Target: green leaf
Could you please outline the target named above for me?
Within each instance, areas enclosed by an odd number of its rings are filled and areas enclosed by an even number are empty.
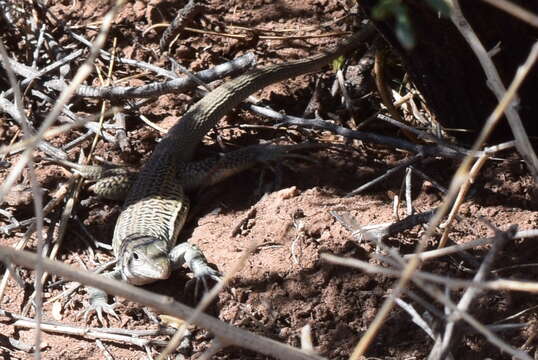
[[[331,66],[334,72],[336,72],[342,68],[344,64],[345,60],[345,57],[343,56],[339,56],[339,57],[332,61]]]

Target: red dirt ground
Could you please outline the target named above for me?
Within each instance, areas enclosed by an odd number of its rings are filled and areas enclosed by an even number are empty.
[[[400,192],[403,174],[399,173],[361,195],[344,197],[347,192],[383,173],[387,167],[406,157],[405,153],[368,146],[359,150],[327,150],[310,155],[316,161],[286,160],[280,185],[274,173],[260,166],[214,187],[192,195],[196,211],[179,237],[199,245],[209,260],[225,273],[231,270],[251,243],[258,245],[244,267],[234,278],[231,285],[220,294],[211,313],[223,321],[294,346],[300,346],[300,331],[306,324],[311,326],[315,350],[331,359],[346,359],[371,322],[397,280],[327,263],[319,258],[324,252],[380,264],[369,256],[376,250],[371,244],[356,241],[329,212],[349,213],[361,226],[395,221],[392,209],[393,198]],[[532,179],[514,154],[501,154],[507,160],[490,162],[482,172],[469,199],[463,206],[450,239],[461,243],[494,234],[478,219],[482,216],[502,230],[515,223],[520,230],[537,228],[536,196]],[[302,29],[343,17],[349,10],[349,2],[332,0],[288,1],[233,1],[211,0],[208,10],[194,26],[222,33],[230,25],[277,30]],[[200,70],[251,51],[258,56],[258,66],[307,57],[336,42],[335,37],[293,41],[265,40],[240,41],[224,37],[187,33],[175,46],[171,56],[191,70]],[[169,63],[157,50],[163,27],[142,34],[151,25],[170,20],[182,4],[176,0],[130,1],[121,12],[111,34],[118,39],[118,54],[168,68]],[[420,359],[427,357],[433,342],[400,307],[396,307],[369,348],[367,358],[400,359]],[[160,134],[132,116],[127,126],[131,150],[124,152],[110,143],[99,141],[95,153],[106,160],[138,166],[148,157]],[[491,292],[481,294],[470,311],[487,326],[535,305],[537,299],[528,293]],[[275,107],[300,116],[310,98],[317,75],[308,75],[270,86],[257,94]],[[510,242],[493,265],[502,278],[537,280],[535,258],[537,246],[532,239]],[[101,21],[110,1],[54,1],[49,10],[54,18],[80,27],[78,31],[92,38],[97,32],[86,26]],[[92,339],[44,332],[42,359],[77,359],[104,358],[104,353]],[[121,204],[99,200],[87,205],[78,205],[75,211],[93,237],[108,244]],[[194,101],[189,95],[164,95],[140,111],[163,128],[169,128]],[[462,340],[454,345],[452,353],[458,359],[510,359],[470,328],[464,327]],[[81,261],[92,269],[96,267],[82,238],[89,238],[75,221],[71,221],[58,260],[81,268]],[[110,319],[109,326],[130,329],[157,329],[139,305],[119,298],[120,320]],[[86,305],[86,293],[81,289],[62,302],[64,309],[53,318],[53,304],[45,305],[43,318],[83,327],[85,323],[75,315]],[[35,332],[15,327],[6,320],[0,323],[0,355],[12,359],[30,359],[33,355],[13,349],[7,342],[8,336],[33,345]],[[34,216],[27,174],[23,177],[2,206],[20,220]],[[300,138],[297,132],[268,130],[247,131],[232,127],[218,133],[227,143],[244,144],[277,137]],[[66,182],[70,175],[60,167],[41,162],[37,166],[37,175],[48,202],[60,184]],[[437,274],[470,279],[474,273],[457,257],[445,257],[425,263],[423,269]],[[441,205],[441,196],[430,183],[415,180],[413,191],[413,206],[418,213]],[[182,291],[189,275],[179,273],[166,280],[146,288],[191,304],[193,299]],[[11,279],[1,304],[3,310],[20,314],[32,289],[22,289]],[[440,160],[421,167],[424,172],[447,187],[458,163]],[[404,254],[412,252],[424,229],[417,227],[385,241]],[[116,360],[146,357],[144,348],[112,341],[103,341],[105,346]],[[212,337],[207,331],[193,327],[192,348],[185,353],[185,358],[196,358],[207,348]],[[498,335],[515,347],[521,347],[534,334],[532,326],[502,332]],[[220,127],[243,123],[258,124],[267,121],[242,110],[226,116]],[[221,359],[252,359],[266,357],[243,349],[227,348],[214,357]],[[1,117],[0,129],[1,143],[7,143],[20,129],[7,117]],[[100,104],[92,100],[76,106],[76,112],[90,114],[98,111]],[[53,144],[60,146],[78,137],[84,131],[78,130],[51,140]],[[511,323],[535,323],[535,309],[511,319]],[[13,244],[23,236],[25,229],[0,237],[1,244]],[[308,33],[323,33],[349,29],[343,22]],[[99,264],[113,258],[109,251],[95,249],[95,257]],[[62,292],[64,287],[45,287],[45,300]],[[10,166],[0,169],[3,180],[19,155],[5,157]],[[21,269],[21,277],[29,283],[33,281],[33,272]],[[142,77],[121,84],[139,85],[152,80]],[[486,254],[488,247],[469,252],[479,258]],[[80,148],[89,149],[90,140],[70,152],[73,159]],[[404,296],[422,314],[427,310]],[[208,144],[215,144],[216,132],[206,138]],[[423,295],[442,313],[442,306]],[[327,140],[342,141],[331,135],[322,135]],[[334,104],[327,104],[326,114],[334,110]],[[152,346],[151,354],[155,356],[160,348]],[[534,349],[535,341],[531,341],[525,350]],[[519,269],[510,265],[534,264]],[[452,292],[451,297],[457,300],[461,292]],[[81,200],[91,195],[83,189]],[[131,74],[117,73],[118,80]],[[0,217],[0,226],[8,223],[4,217]],[[94,317],[89,325],[99,327]],[[35,249],[35,235],[29,248]],[[372,94],[371,101],[380,101]]]

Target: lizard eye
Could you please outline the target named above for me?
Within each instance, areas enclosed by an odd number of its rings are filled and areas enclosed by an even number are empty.
[[[136,253],[132,253],[134,254],[132,255],[134,260],[138,260],[139,258],[139,257],[138,253],[134,252]]]

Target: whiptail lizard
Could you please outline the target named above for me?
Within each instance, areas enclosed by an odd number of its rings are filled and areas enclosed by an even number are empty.
[[[303,60],[252,70],[223,84],[209,93],[188,110],[179,122],[173,126],[158,144],[147,163],[142,168],[129,191],[122,211],[117,221],[112,242],[114,253],[118,261],[116,268],[109,276],[137,285],[141,285],[168,278],[172,270],[184,264],[189,267],[197,281],[206,281],[209,277],[218,280],[219,273],[209,266],[202,253],[197,247],[186,242],[175,246],[179,232],[184,224],[190,203],[184,192],[185,188],[205,182],[210,183],[241,170],[248,161],[259,161],[285,150],[261,146],[240,150],[216,167],[204,162],[196,164],[191,163],[194,151],[205,135],[221,118],[254,92],[274,83],[303,74],[316,71],[341,55],[358,47],[374,34],[372,25],[366,25],[361,31],[351,36],[331,51]],[[90,292],[90,306],[85,312],[85,316],[95,310],[101,320],[102,310],[115,316],[113,306],[107,303],[106,292],[91,288]]]

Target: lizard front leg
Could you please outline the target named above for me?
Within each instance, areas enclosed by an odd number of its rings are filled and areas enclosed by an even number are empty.
[[[170,253],[170,259],[173,269],[176,269],[180,267],[184,264],[193,272],[194,280],[196,282],[195,293],[195,298],[198,298],[200,282],[202,283],[206,292],[208,289],[207,279],[211,279],[217,282],[221,280],[221,274],[216,270],[209,266],[209,264],[202,252],[197,246],[186,242],[184,242],[174,247]]]
[[[117,303],[108,304],[108,294],[102,290],[97,288],[89,287],[86,290],[89,296],[89,304],[86,309],[82,310],[80,314],[82,314],[86,323],[87,323],[91,315],[95,312],[97,315],[99,321],[104,324],[103,312],[118,319],[119,318],[114,309]],[[106,278],[117,280],[121,280],[122,278],[120,270],[117,269],[113,271],[103,274]]]

